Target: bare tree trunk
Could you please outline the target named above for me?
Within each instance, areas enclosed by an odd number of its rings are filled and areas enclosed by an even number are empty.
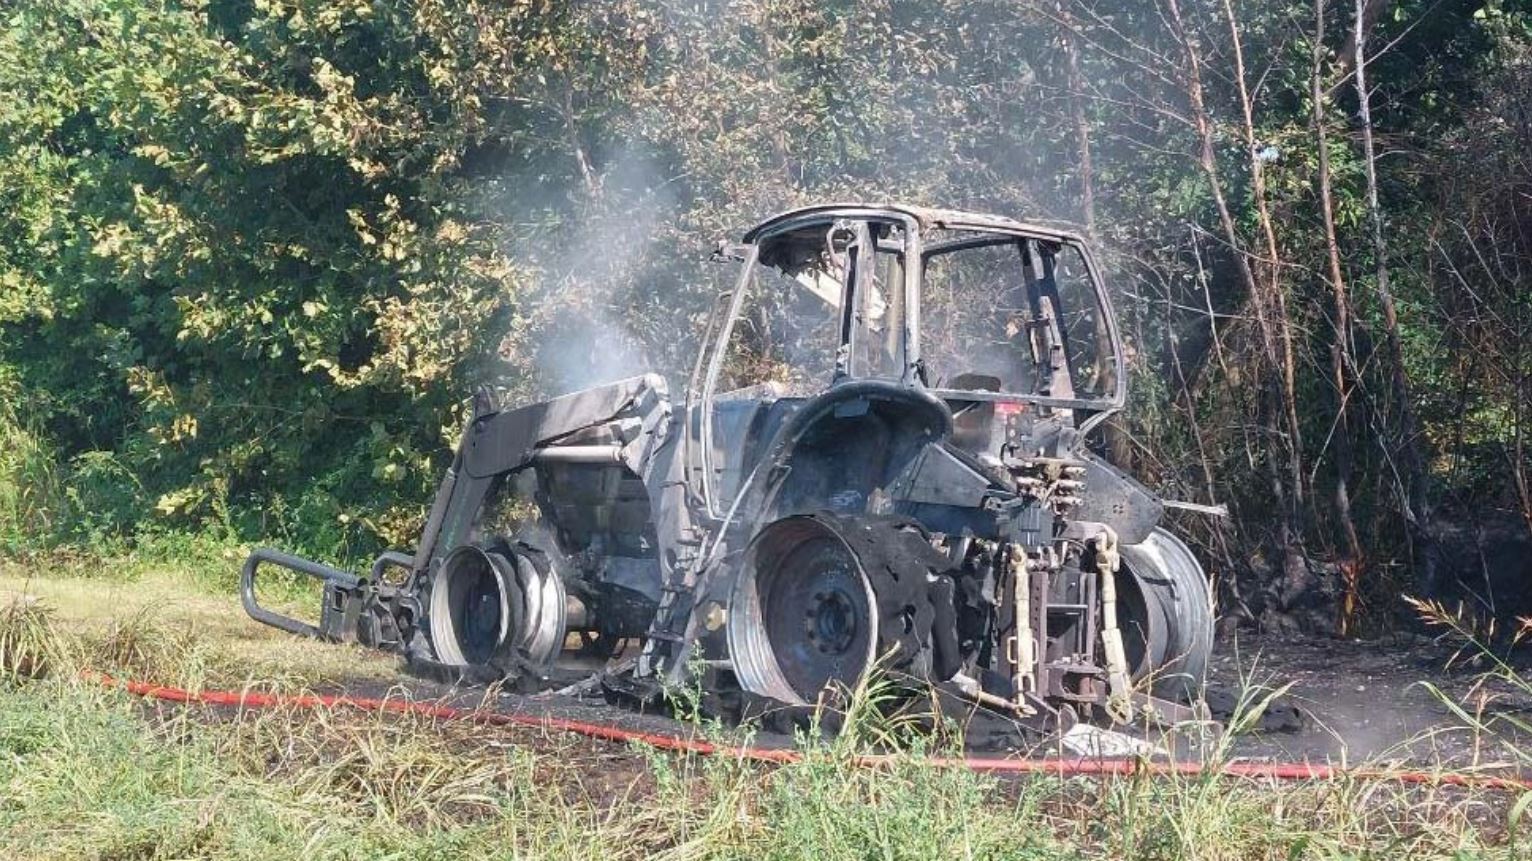
[[[1235,15],[1230,0],[1223,3],[1234,52],[1235,73],[1243,119],[1242,134],[1250,167],[1252,195],[1265,244],[1264,277],[1266,294],[1275,310],[1274,328],[1280,345],[1281,403],[1287,426],[1292,503],[1294,515],[1301,513],[1306,493],[1302,461],[1302,437],[1297,408],[1296,387],[1296,371],[1291,323],[1281,277],[1280,254],[1269,206],[1265,178],[1265,161],[1259,154],[1253,119],[1254,103],[1247,87],[1242,43]]]
[[[1198,455],[1207,503],[1217,503],[1217,493],[1195,400],[1192,395],[1180,357],[1180,347],[1173,334],[1173,327],[1167,324],[1174,311],[1169,285],[1161,283],[1166,307],[1166,346],[1187,416],[1187,420]],[[1212,524],[1212,533],[1225,564],[1225,573],[1233,569],[1233,557],[1230,553],[1223,520],[1217,517]]]
[[[1089,123],[1084,110],[1083,79],[1073,20],[1061,1],[1056,11],[1064,25],[1061,29],[1062,44],[1065,53],[1070,112],[1076,144],[1082,215],[1085,231],[1093,246],[1099,247],[1095,202],[1092,154]],[[1110,417],[1101,428],[1111,462],[1125,470],[1131,470],[1133,460],[1131,443],[1120,414]],[[1097,371],[1103,388],[1115,386],[1115,379],[1109,377],[1116,372],[1110,363],[1111,346],[1104,326],[1096,326]],[[1124,363],[1123,372],[1128,371]]]
[[[1532,485],[1527,474],[1527,456],[1525,448],[1528,395],[1528,380],[1524,340],[1517,340],[1515,344],[1515,352],[1512,364],[1515,369],[1514,404],[1514,438],[1512,458],[1512,472],[1521,514],[1530,534],[1532,534]],[[1517,306],[1515,328],[1519,331],[1526,331],[1521,306]]]
[[[1370,218],[1376,266],[1376,289],[1383,318],[1392,370],[1392,388],[1398,419],[1401,448],[1409,482],[1405,510],[1414,544],[1418,584],[1426,598],[1434,595],[1438,589],[1436,549],[1430,530],[1429,501],[1424,462],[1419,449],[1418,431],[1409,389],[1396,308],[1390,285],[1387,247],[1379,198],[1374,137],[1366,72],[1367,13],[1368,0],[1355,0],[1355,11],[1357,24],[1353,73],[1358,98],[1367,188],[1367,206]]]
[[[1276,542],[1281,551],[1280,577],[1269,585],[1279,614],[1296,604],[1314,589],[1313,577],[1302,551],[1299,512],[1304,494],[1295,397],[1287,308],[1281,292],[1275,238],[1268,213],[1262,217],[1263,231],[1268,231],[1266,265],[1272,268],[1271,274],[1258,281],[1247,254],[1241,250],[1237,228],[1217,171],[1215,131],[1202,84],[1202,61],[1184,23],[1178,0],[1166,0],[1170,25],[1187,61],[1187,93],[1193,124],[1200,139],[1200,164],[1208,182],[1223,232],[1235,254],[1236,266],[1252,300],[1268,367],[1276,371],[1277,381],[1262,386],[1263,397],[1258,398],[1262,422],[1273,443],[1264,461],[1279,516],[1276,523]],[[1244,87],[1243,58],[1236,54],[1245,120],[1245,141],[1253,169],[1256,165],[1251,101]],[[1258,199],[1264,204],[1264,183]],[[1232,11],[1226,7],[1233,28]],[[1239,42],[1236,30],[1235,41],[1237,53]],[[1286,464],[1278,453],[1286,453]]]
[[[1512,472],[1522,516],[1528,530],[1532,534],[1532,489],[1526,473],[1526,464],[1524,418],[1521,399],[1519,395],[1516,409],[1514,439],[1512,458]],[[1525,387],[1518,386],[1519,391]]]
[[[1527,474],[1527,456],[1525,444],[1528,396],[1528,391],[1524,341],[1517,339],[1514,343],[1514,354],[1507,363],[1514,369],[1513,400],[1513,442],[1510,467],[1520,512],[1528,531],[1532,535],[1532,485]],[[1520,305],[1515,308],[1515,317],[1512,324],[1517,331],[1525,331],[1525,321]]]
[[[588,199],[593,200],[600,194],[601,181],[591,161],[587,149],[580,136],[573,98],[573,85],[566,81],[562,93],[562,102],[565,139],[578,168],[584,190]]]
[[[1092,240],[1096,240],[1096,219],[1094,195],[1092,156],[1088,123],[1085,115],[1082,96],[1083,80],[1080,69],[1078,48],[1074,32],[1073,21],[1060,3],[1059,14],[1066,24],[1061,30],[1062,42],[1065,53],[1070,112],[1075,135],[1080,183],[1081,209],[1086,233]]]
[[[1198,164],[1209,186],[1225,239],[1234,255],[1234,261],[1251,301],[1261,336],[1262,351],[1273,368],[1279,365],[1271,325],[1262,294],[1245,252],[1218,173],[1215,143],[1215,131],[1206,104],[1201,78],[1201,61],[1184,27],[1177,0],[1167,0],[1177,38],[1187,61],[1187,94],[1192,116],[1191,120],[1199,141]]]
[[[1230,370],[1225,360],[1222,344],[1196,231],[1192,230],[1189,237],[1197,269],[1197,280],[1204,299],[1213,354],[1226,381],[1230,379]],[[1191,421],[1198,447],[1200,464],[1208,503],[1216,503],[1218,496],[1212,469],[1203,440],[1200,423],[1195,415],[1195,400],[1186,383],[1185,375],[1180,372],[1179,354],[1172,355],[1188,409],[1192,411]],[[1236,541],[1244,541],[1239,518],[1218,519],[1213,526],[1227,570],[1232,572],[1235,567],[1226,532],[1232,521]],[[1251,448],[1248,424],[1241,420],[1240,429],[1248,458]],[[1238,588],[1230,590],[1249,618],[1255,618],[1244,605],[1243,597],[1238,594]]]
[[[1332,379],[1336,395],[1334,509],[1346,546],[1346,557],[1339,562],[1345,583],[1339,622],[1339,633],[1345,635],[1358,608],[1359,598],[1359,579],[1362,551],[1351,510],[1349,483],[1352,470],[1352,442],[1348,416],[1350,395],[1350,301],[1342,267],[1334,215],[1324,91],[1322,76],[1324,62],[1325,0],[1315,0],[1315,28],[1311,82],[1312,113],[1318,154],[1318,183],[1325,234],[1329,275],[1333,302],[1333,341],[1330,348]]]
[[[1359,10],[1353,22],[1353,26],[1338,58],[1343,77],[1354,72],[1357,59],[1362,54],[1357,48],[1394,0],[1366,0],[1365,4],[1358,4]]]

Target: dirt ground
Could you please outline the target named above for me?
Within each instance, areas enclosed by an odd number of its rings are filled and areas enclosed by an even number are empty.
[[[1486,721],[1496,716],[1532,720],[1532,696],[1503,682],[1483,679],[1487,665],[1460,656],[1454,661],[1455,649],[1446,643],[1411,633],[1370,640],[1306,637],[1244,637],[1218,642],[1211,670],[1209,701],[1215,712],[1226,712],[1239,691],[1253,684],[1273,689],[1290,684],[1285,694],[1275,699],[1260,728],[1236,741],[1235,754],[1254,759],[1350,762],[1374,760],[1462,766],[1503,761],[1503,750],[1491,739],[1470,731],[1443,698]]]
[[[1445,645],[1413,634],[1375,640],[1344,640],[1332,638],[1247,636],[1219,643],[1212,666],[1207,700],[1215,717],[1227,723],[1242,695],[1254,703],[1286,685],[1286,690],[1268,701],[1259,723],[1232,740],[1231,755],[1239,760],[1446,767],[1514,768],[1496,740],[1473,732],[1427,684],[1469,711],[1487,718],[1500,713],[1532,722],[1532,697],[1503,683],[1482,681],[1484,667],[1451,660],[1455,651]],[[637,731],[682,735],[699,734],[700,728],[662,714],[643,714],[607,703],[597,690],[581,696],[500,694],[493,703],[495,709],[612,725]],[[1055,740],[1024,734],[1009,722],[981,714],[970,716],[969,735],[974,751],[988,756],[1065,754]],[[416,697],[473,706],[483,703],[483,691],[402,676],[401,684]],[[722,732],[736,739],[767,748],[791,745],[791,735],[754,728]],[[375,677],[347,687],[362,693],[376,692],[381,683]],[[1186,749],[1148,733],[1165,748]],[[715,740],[720,729],[707,730]]]
[[[1501,683],[1479,683],[1485,667],[1459,661],[1448,667],[1455,651],[1448,645],[1412,633],[1372,640],[1244,635],[1217,643],[1207,697],[1215,717],[1227,720],[1242,692],[1252,685],[1269,690],[1291,685],[1270,707],[1253,731],[1233,739],[1232,755],[1241,759],[1322,762],[1392,762],[1459,767],[1504,761],[1504,749],[1464,728],[1462,722],[1424,683],[1429,683],[1471,712],[1504,715],[1532,725],[1532,696]],[[99,582],[0,577],[0,601],[12,595],[40,595],[70,624],[103,629],[115,620],[150,612],[165,625],[232,656],[256,678],[278,678],[285,667],[319,687],[336,688],[372,696],[387,691],[476,707],[486,698],[483,688],[458,688],[405,674],[399,661],[369,650],[305,641],[265,627],[245,617],[233,596],[192,595],[172,584],[155,581],[104,587]],[[492,701],[493,708],[672,734],[698,733],[700,729],[665,715],[645,714],[607,704],[598,690],[583,696],[501,694]],[[980,713],[967,726],[970,744],[987,755],[1061,752],[1052,740],[1025,736],[1004,720]],[[791,745],[790,735],[758,729],[730,734],[763,746]],[[1522,665],[1532,665],[1532,655],[1522,655]]]

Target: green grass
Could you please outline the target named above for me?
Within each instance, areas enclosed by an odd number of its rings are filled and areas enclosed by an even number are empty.
[[[856,768],[836,745],[808,747],[804,762],[774,769],[734,761],[642,753],[523,730],[502,730],[342,712],[221,714],[197,708],[150,708],[120,693],[54,679],[0,689],[0,855],[9,858],[595,858],[1110,858],[1177,859],[1395,858],[1520,858],[1525,851],[1476,818],[1493,818],[1499,799],[1344,784],[1276,787],[1216,780],[1029,781],[1010,785],[963,771],[931,767],[913,756],[880,769]]]
[[[836,741],[802,741],[803,761],[776,767],[715,758],[667,754],[523,728],[494,728],[344,710],[239,712],[143,701],[78,679],[84,666],[191,686],[260,684],[289,689],[328,684],[355,673],[392,680],[393,662],[355,649],[303,642],[246,622],[228,593],[189,591],[185,572],[143,573],[131,587],[92,577],[36,578],[14,570],[0,585],[0,853],[6,859],[548,858],[1143,859],[1519,859],[1532,856],[1532,836],[1513,813],[1513,794],[1352,782],[1281,785],[1216,777],[1110,780],[1037,778],[1009,782],[931,764],[921,751],[951,743],[885,725],[867,708]],[[908,752],[877,768],[857,766],[853,757],[869,738],[899,738]]]
[[[0,376],[0,549],[21,547],[30,542],[28,536],[51,532],[62,499],[63,491],[54,456],[40,435],[24,425],[13,405],[14,387],[4,376]]]

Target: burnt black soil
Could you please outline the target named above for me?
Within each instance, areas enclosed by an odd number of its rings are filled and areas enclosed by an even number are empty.
[[[1485,677],[1491,667],[1482,658],[1475,662],[1443,642],[1411,633],[1367,640],[1293,636],[1242,636],[1218,642],[1212,665],[1208,699],[1215,712],[1227,715],[1242,691],[1250,691],[1253,685],[1271,690],[1290,685],[1255,728],[1235,742],[1235,755],[1252,759],[1348,762],[1376,760],[1461,766],[1506,760],[1504,748],[1492,737],[1471,731],[1449,705],[1449,701],[1499,729],[1501,737],[1525,746],[1528,740],[1504,719],[1532,722],[1532,695],[1502,680]],[[1512,655],[1510,659],[1525,666],[1526,656]]]

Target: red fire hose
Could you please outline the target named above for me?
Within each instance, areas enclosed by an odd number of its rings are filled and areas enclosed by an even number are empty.
[[[139,681],[118,679],[102,673],[85,673],[87,680],[156,700],[245,708],[353,708],[361,710],[410,714],[489,725],[524,726],[568,732],[612,742],[636,742],[663,750],[730,757],[757,762],[788,763],[799,761],[801,754],[794,750],[715,744],[701,739],[629,730],[613,726],[547,716],[464,708],[394,699],[312,694],[293,695],[240,691],[208,690],[196,692]],[[1045,774],[1061,776],[1200,775],[1208,773],[1256,779],[1291,780],[1329,780],[1346,779],[1513,790],[1532,790],[1532,779],[1465,773],[1338,767],[1303,763],[1236,762],[1209,766],[1198,763],[1149,761],[1138,759],[1100,759],[940,757],[929,760],[940,767],[966,767],[977,772],[997,774]],[[865,755],[855,758],[858,765],[875,766],[893,761],[891,756]]]

